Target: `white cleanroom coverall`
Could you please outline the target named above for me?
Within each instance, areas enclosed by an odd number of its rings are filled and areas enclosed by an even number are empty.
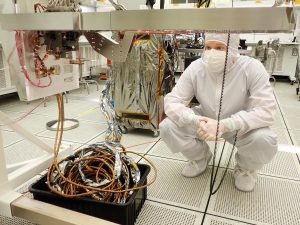
[[[238,131],[238,137],[236,146],[238,150],[236,157],[237,164],[248,170],[258,170],[272,159],[277,151],[277,138],[274,132],[269,128],[273,123],[276,110],[276,104],[274,96],[269,80],[269,76],[264,67],[260,62],[255,59],[245,56],[237,56],[236,60],[227,70],[224,91],[221,115],[222,120],[230,121]],[[193,62],[184,72],[171,92],[165,98],[165,111],[167,118],[161,122],[160,127],[161,137],[171,151],[175,153],[180,152],[190,160],[200,160],[204,158],[209,150],[207,143],[199,139],[196,125],[192,124],[188,118],[191,115],[196,115],[208,117],[217,120],[220,105],[220,101],[223,73],[213,74],[209,72],[206,64],[201,58]],[[232,143],[234,138],[235,130],[224,134],[222,137]],[[194,95],[200,104],[199,106],[192,108],[187,107]]]

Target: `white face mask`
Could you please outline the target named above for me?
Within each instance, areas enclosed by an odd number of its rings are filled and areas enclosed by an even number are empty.
[[[225,60],[226,56],[226,52],[213,49],[209,50],[205,50],[202,58],[203,60],[207,65],[209,71],[215,73],[222,73],[224,70]]]

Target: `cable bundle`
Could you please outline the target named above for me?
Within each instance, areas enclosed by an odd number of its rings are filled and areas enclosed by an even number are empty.
[[[38,79],[38,83],[33,82],[29,74],[25,65],[24,52],[23,53],[22,40],[22,36],[21,31],[16,31],[15,36],[16,43],[16,47],[19,59],[20,65],[25,76],[28,81],[32,86],[40,88],[44,88],[49,87],[52,83],[52,79],[50,75],[48,75],[49,81],[49,83],[45,85],[41,85],[40,83],[41,83],[40,79]],[[38,54],[37,52],[35,53]],[[35,50],[37,51],[39,50]]]
[[[93,199],[118,203],[125,203],[134,190],[145,188],[150,185],[155,181],[157,173],[156,169],[151,162],[138,153],[127,151],[119,144],[104,142],[92,145],[78,151],[74,154],[58,162],[58,154],[62,139],[63,129],[64,113],[64,107],[62,95],[57,95],[59,114],[58,127],[56,133],[54,156],[53,162],[49,169],[47,177],[47,182],[49,189],[53,192],[67,198],[84,197],[89,197]],[[136,163],[131,158],[126,155],[129,153],[135,154],[143,158],[151,165],[154,170],[154,179],[146,185],[138,186],[141,176],[140,171]]]

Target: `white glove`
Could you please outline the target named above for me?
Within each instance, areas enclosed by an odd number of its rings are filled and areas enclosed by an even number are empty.
[[[241,124],[233,119],[231,118],[227,118],[220,121],[220,122],[224,124],[225,129],[224,133],[231,132],[241,129]]]
[[[197,132],[200,139],[204,141],[215,141],[216,137],[217,125],[218,121],[216,120],[205,117],[202,117],[199,126],[200,124],[200,127]],[[219,124],[219,129],[217,141],[221,141],[225,140],[221,138],[226,129],[225,128],[224,122],[223,124],[221,120]]]
[[[199,124],[201,120],[202,116],[197,115],[192,113],[184,113],[182,118],[182,122],[186,125],[195,125],[198,129],[199,125]]]
[[[200,138],[201,139],[205,141],[215,141],[215,137],[217,128],[217,120],[211,119],[206,117],[202,117],[200,123],[200,127],[197,132]],[[233,118],[228,118],[220,121],[219,126],[218,141],[224,141],[224,139],[220,138],[224,133],[231,132],[238,130],[242,127],[241,126],[238,122],[235,122]]]

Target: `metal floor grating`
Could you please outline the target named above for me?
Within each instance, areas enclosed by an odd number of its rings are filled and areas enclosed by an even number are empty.
[[[165,224],[180,225],[188,225],[195,224],[197,217],[201,217],[203,216],[199,214],[201,213],[196,213],[192,211],[182,209],[170,206],[163,205],[158,203],[147,201],[146,201],[139,215],[135,224],[136,225],[153,225],[162,224],[167,225]]]
[[[293,142],[294,142],[294,145],[299,146],[300,146],[300,130],[290,130],[290,132],[293,132],[291,134]]]
[[[300,180],[300,165],[298,160],[296,154],[287,152],[284,152],[280,151],[280,147],[279,145],[279,150],[273,159],[270,163],[265,165],[262,169],[258,171],[261,174],[263,174],[272,176],[276,176],[284,178]],[[231,151],[226,151],[226,157],[225,155],[223,159],[221,165],[225,167],[227,164],[229,158],[230,152]],[[234,154],[235,156],[236,150],[235,148],[233,156],[230,163],[229,168],[233,169],[235,165],[236,164]],[[229,143],[228,146],[232,146]]]
[[[263,174],[280,176],[284,178],[288,178],[300,180],[300,165],[297,158],[296,154],[284,152],[279,151],[271,162],[263,167],[259,172],[259,173],[263,173]]]
[[[296,130],[300,130],[300,126],[299,121],[300,117],[299,114],[295,114],[293,115],[288,115],[287,118],[286,122],[289,129]]]
[[[279,113],[279,109],[277,109],[277,113],[278,112],[275,117],[274,126],[273,124],[272,128],[277,128],[284,129],[285,127],[284,121],[283,120],[280,114]]]
[[[6,113],[10,113],[13,112],[18,113],[22,112],[22,113],[30,111],[30,110],[41,102],[41,100],[33,101],[29,103],[21,101],[19,101],[19,99],[15,98],[17,99],[12,100],[10,104],[2,105],[1,104],[0,110]],[[42,103],[35,111],[35,112],[41,108],[45,108],[44,107]]]
[[[6,162],[9,164],[13,164],[18,163],[29,160],[33,159],[46,155],[46,152],[45,152],[38,147],[26,141],[22,141],[18,143],[10,146],[6,148],[5,149]]]
[[[272,129],[277,135],[278,144],[287,144],[291,145],[292,143],[288,133],[286,130],[287,129],[281,128],[272,128]]]
[[[251,193],[242,193],[235,189],[231,172],[227,176],[219,193],[212,197],[204,225],[244,225],[248,224],[265,225],[269,224],[276,225],[299,225],[299,211],[300,205],[299,188],[299,181],[300,176],[299,169],[300,164],[295,154],[279,151],[273,161],[261,170],[255,192]],[[186,160],[181,154],[174,154],[161,142],[134,147],[129,150],[147,153],[147,157],[159,168],[159,176],[157,182],[148,189],[148,198],[137,220],[136,225],[152,225],[183,224],[200,225],[202,216],[199,211],[203,211],[208,198],[208,191],[207,186],[209,182],[210,170],[197,178],[189,179],[181,176],[181,172]],[[67,117],[76,117],[84,124],[98,124],[84,127],[77,135],[64,136],[70,141],[77,144],[94,143],[94,141],[103,137],[100,133],[106,129],[106,122],[104,129],[98,130],[102,117],[101,112],[98,116],[98,103],[86,102],[86,100],[73,99],[72,95],[90,97],[94,98],[99,96],[99,92],[93,91],[90,95],[82,88],[70,94],[70,103],[66,105],[67,109]],[[281,93],[276,90],[282,112],[278,111],[273,128],[278,136],[279,143],[289,145],[293,143],[300,146],[300,133],[297,114],[300,110],[294,109],[299,106],[297,99],[283,98],[279,95],[286,95],[290,91],[291,95],[295,95],[295,91],[290,89],[291,85],[278,82],[274,89],[282,88]],[[52,98],[45,108],[42,104],[32,115],[32,119],[24,124],[27,128],[37,118],[43,126],[51,118],[46,116],[43,123],[41,115],[46,115],[56,118],[56,100]],[[28,104],[17,101],[13,101],[6,104],[1,99],[0,108],[4,111],[8,111],[11,117],[14,113],[16,118],[22,115],[38,103],[38,101]],[[128,131],[130,132],[123,136],[122,144],[126,147],[147,142],[153,139],[151,134]],[[19,141],[11,136],[5,142],[10,144],[5,150],[17,148],[20,155],[33,147],[29,146],[25,149],[22,141],[12,144],[12,140]],[[12,219],[0,217],[0,225],[33,225],[32,223],[16,218]],[[226,154],[230,154],[229,144],[226,148]],[[213,152],[213,143],[209,144]],[[38,130],[41,126],[34,124]],[[7,131],[8,127],[0,127]],[[234,160],[230,166],[234,168]],[[24,156],[17,155],[20,159]],[[152,180],[149,175],[148,181]],[[92,86],[91,90],[96,88]],[[19,190],[23,192],[24,188]]]
[[[8,131],[4,130],[2,130],[3,139],[4,147],[6,147],[22,140],[23,138],[15,132]]]
[[[172,153],[165,143],[161,140],[156,146],[155,145],[148,154],[150,155],[162,157],[174,159],[184,160],[186,161],[185,157],[181,154],[179,153],[175,153],[177,154]]]
[[[5,148],[6,160],[7,163],[10,164],[18,163],[24,161],[34,159],[38,157],[40,157],[48,153],[45,152],[37,146],[26,140],[22,140],[22,141],[16,143],[10,146]],[[69,146],[71,145],[74,149],[78,148],[81,144],[64,141],[63,140],[62,145]],[[54,146],[54,139],[44,138],[40,138],[41,140],[50,146]]]
[[[285,180],[263,176],[258,176],[257,183],[254,192],[246,193],[238,191],[235,189],[232,173],[229,173],[218,193],[211,200],[209,209],[209,213],[243,221],[257,224],[261,224],[284,225],[282,224],[296,225],[300,224],[300,209],[299,205],[300,199],[300,195],[299,191],[300,187],[300,181],[295,181]]]
[[[162,140],[158,143],[158,144],[154,146],[148,154],[149,155],[165,158],[167,158],[181,160],[187,161],[187,159],[180,153],[173,154],[171,151]],[[222,149],[223,144],[218,144],[217,151],[217,157],[219,157],[220,150]],[[210,146],[210,151],[213,152],[214,148],[214,143],[212,142],[208,142],[209,148]],[[228,147],[229,146],[226,146],[226,150]],[[211,164],[212,160],[210,163]],[[227,151],[228,153],[228,150]]]
[[[213,220],[211,220],[210,223],[210,225],[235,225],[233,223],[229,223],[221,221]]]
[[[105,132],[107,125],[106,123],[101,123],[81,122],[79,120],[79,127],[75,128],[76,129],[64,131],[63,135],[63,139],[64,141],[68,141],[80,143],[84,143],[83,144],[96,137],[100,134]],[[46,130],[46,131],[37,134],[39,135],[37,136],[50,138],[54,139],[57,132],[53,131]]]
[[[65,108],[65,116],[68,118],[73,118],[78,116],[82,113],[93,109],[96,107],[97,107],[96,103],[91,102],[74,100],[70,100],[69,103],[65,104],[64,110]],[[49,105],[49,107],[39,107],[39,109],[35,111],[35,114],[45,115],[50,116],[56,118],[58,115],[58,109],[56,105],[55,104],[53,105]]]
[[[46,130],[46,123],[54,118],[50,116],[40,115],[34,114],[36,115],[28,115],[25,120],[21,120],[19,123],[18,121],[19,125],[20,125],[31,132],[31,133],[36,134],[45,130]],[[18,117],[23,116],[23,114],[19,114]],[[8,129],[10,129],[9,127]]]
[[[14,217],[13,218],[2,216],[0,214],[0,224],[3,225],[36,225],[38,224],[31,223],[31,222],[20,218]]]
[[[208,214],[204,223],[204,225],[247,225],[247,223],[245,223],[241,222],[228,219],[215,216],[209,215]]]
[[[154,185],[151,185],[148,189],[148,199],[152,200],[195,210],[199,210],[204,211],[205,204],[203,205],[207,200],[206,191],[207,185],[209,181],[210,170],[208,170],[198,177],[194,178],[186,178],[181,175],[181,172],[186,162],[181,162],[173,160],[168,159],[164,159],[156,157],[148,157],[154,164],[156,166],[158,173],[157,179]],[[148,179],[150,181],[153,176],[153,172],[151,172]]]

